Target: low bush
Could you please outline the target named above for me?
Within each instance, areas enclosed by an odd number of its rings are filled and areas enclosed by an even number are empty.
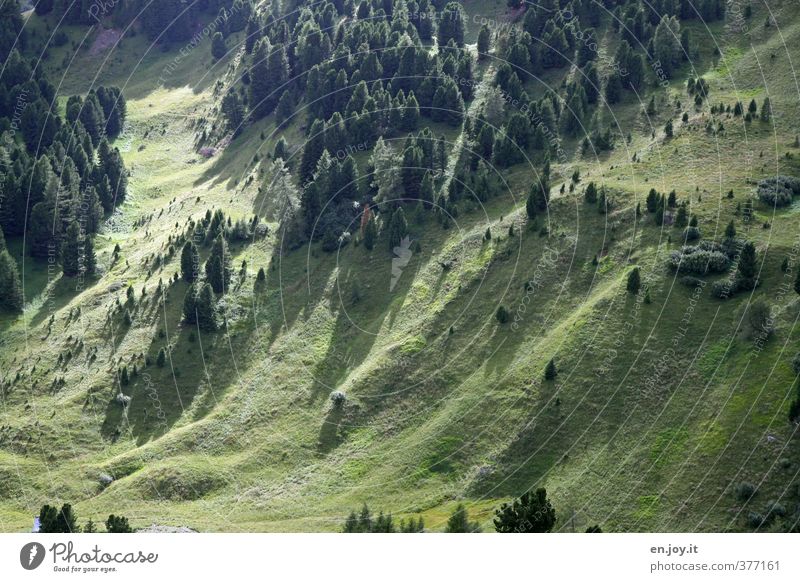
[[[720,273],[726,271],[730,265],[730,259],[722,252],[715,250],[703,250],[696,247],[683,247],[682,251],[674,251],[670,254],[668,265],[675,271],[682,273],[692,273],[704,275],[710,273]]]
[[[789,176],[781,175],[775,177],[767,178],[760,181],[757,186],[757,195],[762,202],[771,206],[778,207],[788,206],[792,201],[793,196],[800,194],[800,179]]]

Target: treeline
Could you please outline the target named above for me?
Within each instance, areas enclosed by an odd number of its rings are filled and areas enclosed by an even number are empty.
[[[497,533],[547,533],[552,531],[557,521],[556,513],[543,487],[533,491],[529,491],[497,508],[494,513],[493,526]],[[427,531],[422,517],[416,518],[412,516],[408,521],[402,520],[396,525],[391,514],[380,513],[376,518],[365,503],[360,512],[351,511],[345,522],[341,532],[348,533],[419,533]],[[444,529],[444,533],[482,533],[480,523],[470,520],[468,511],[463,503],[459,503],[449,517]],[[593,525],[586,529],[586,533],[603,533],[599,525]]]
[[[42,506],[38,516],[39,524],[38,533],[98,533],[97,525],[91,518],[82,526],[78,524],[77,516],[71,504],[67,503],[60,508],[46,504]],[[133,532],[126,517],[110,514],[107,519],[105,525],[107,533],[129,533]]]
[[[11,43],[0,80],[0,230],[8,239],[26,234],[27,240],[26,252],[37,258],[50,258],[60,261],[65,276],[92,275],[96,267],[92,237],[98,230],[104,215],[125,199],[127,188],[127,172],[119,151],[108,143],[122,132],[126,113],[125,99],[117,87],[99,87],[90,91],[85,98],[74,96],[67,101],[66,118],[61,118],[56,108],[56,90],[37,61],[20,52],[25,43]],[[23,307],[17,274],[4,243],[0,249],[0,289],[6,292],[1,306],[16,312]],[[0,31],[0,47],[9,47],[7,34],[22,33],[22,22],[9,14]]]

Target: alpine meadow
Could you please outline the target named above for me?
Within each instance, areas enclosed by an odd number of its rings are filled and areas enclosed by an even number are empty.
[[[800,4],[789,0],[0,0],[0,532],[47,532],[799,532],[800,520],[800,82]]]

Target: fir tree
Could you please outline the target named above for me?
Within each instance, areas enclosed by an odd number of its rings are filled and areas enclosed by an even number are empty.
[[[74,277],[80,274],[82,270],[82,256],[84,245],[81,239],[82,235],[79,224],[74,220],[67,229],[65,238],[61,250],[63,275],[69,277]]]
[[[725,232],[725,237],[732,240],[736,238],[737,231],[736,230],[735,225],[733,220],[731,220],[726,227]]]
[[[226,242],[222,234],[219,234],[215,240],[205,267],[206,276],[215,293],[223,293],[227,291],[230,285],[231,276],[232,270],[231,261]]]
[[[488,55],[491,42],[491,32],[487,24],[483,24],[479,32],[477,42],[478,59],[481,60],[485,59]]]
[[[760,119],[765,122],[770,121],[772,113],[771,106],[771,102],[769,97],[766,97],[762,105],[761,110]]]
[[[629,293],[634,295],[638,294],[639,290],[641,286],[640,271],[638,267],[631,270],[628,276],[626,289]]]
[[[198,250],[194,242],[190,240],[184,244],[181,255],[181,275],[184,281],[190,283],[196,280],[199,274],[199,269],[200,259]]]
[[[0,251],[0,307],[13,312],[18,312],[22,310],[23,304],[23,295],[17,265],[7,249],[3,248]],[[2,231],[0,231],[0,236],[2,236]]]
[[[448,2],[445,6],[440,15],[438,21],[438,42],[440,49],[447,46],[451,38],[455,43],[459,47],[464,47],[464,37],[466,29],[466,19],[463,8],[459,2]]]
[[[500,533],[549,533],[556,523],[556,513],[547,497],[547,491],[543,488],[539,488],[533,494],[529,491],[525,493],[519,498],[514,500],[510,503],[503,503],[496,513],[494,523],[496,531]]]
[[[218,31],[213,34],[212,38],[212,42],[211,51],[213,57],[218,60],[225,56],[227,52],[227,48],[223,37],[221,32]]]
[[[752,242],[748,241],[743,245],[740,255],[736,276],[737,283],[740,288],[749,290],[754,288],[758,285],[757,272],[757,268],[758,270],[755,246]]]
[[[108,533],[132,533],[132,530],[126,517],[111,514],[106,521],[106,529]]]
[[[555,359],[551,359],[546,366],[544,374],[544,378],[549,381],[554,380],[558,373],[554,360]]]
[[[408,227],[404,212],[402,207],[398,207],[393,213],[390,220],[388,229],[389,235],[389,245],[390,251],[401,244],[401,242],[408,232]]]

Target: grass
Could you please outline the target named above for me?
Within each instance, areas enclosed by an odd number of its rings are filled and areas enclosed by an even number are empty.
[[[421,515],[430,529],[440,530],[459,501],[490,531],[493,508],[528,489],[546,485],[559,516],[558,528],[568,531],[599,523],[605,531],[746,529],[728,485],[746,480],[757,484],[764,499],[786,499],[792,472],[775,472],[773,465],[784,456],[797,465],[785,412],[794,380],[789,364],[798,340],[796,296],[777,293],[785,278],[778,265],[796,243],[796,212],[761,208],[748,232],[735,212],[753,189],[748,182],[775,172],[798,173],[791,143],[798,130],[785,53],[758,78],[754,58],[771,60],[773,37],[758,34],[752,51],[736,36],[724,36],[724,72],[714,62],[710,42],[700,47],[714,104],[770,91],[779,125],[722,118],[727,130],[717,137],[703,131],[707,114],[690,107],[679,73],[651,121],[631,99],[613,110],[632,141],[599,159],[581,157],[572,143],[567,164],[554,163],[554,177],[581,170],[581,183],[573,194],[554,194],[549,214],[525,225],[524,199],[533,171],[520,165],[507,173],[510,185],[481,210],[460,214],[457,227],[443,231],[433,219],[409,224],[419,246],[391,291],[392,256],[381,238],[372,252],[351,243],[336,254],[325,254],[317,244],[279,253],[276,236],[232,248],[234,266],[247,259],[248,275],[225,299],[226,328],[215,334],[199,333],[179,321],[185,283],[168,284],[163,306],[155,298],[158,280],[168,281],[179,266],[177,253],[153,270],[155,255],[168,257],[170,240],[209,208],[222,208],[235,219],[267,212],[270,197],[258,193],[265,151],[272,152],[274,121],[267,119],[246,130],[226,151],[206,161],[195,154],[193,120],[208,113],[215,97],[201,74],[212,65],[204,46],[193,51],[167,86],[152,85],[173,54],[149,51],[143,37],[128,39],[105,66],[81,49],[76,67],[64,76],[69,91],[85,91],[98,71],[101,82],[127,84],[129,119],[123,156],[131,173],[131,196],[99,241],[103,277],[79,294],[48,276],[44,265],[25,260],[27,310],[22,318],[2,320],[1,377],[8,387],[0,404],[0,531],[24,530],[42,502],[74,502],[82,519],[101,521],[111,512],[128,516],[133,525],[187,525],[203,531],[331,531],[340,528],[345,515],[365,502],[398,518]],[[667,254],[680,246],[678,229],[655,226],[650,215],[634,219],[634,208],[652,186],[690,200],[705,239],[717,238],[730,219],[759,246],[763,285],[723,303],[711,297],[708,285],[697,295],[663,267]],[[747,302],[762,296],[780,308],[775,336],[757,352],[742,320]],[[582,187],[592,179],[614,191],[615,206],[606,216],[582,201]],[[130,328],[109,312],[130,283],[138,296]],[[653,298],[649,305],[625,293],[625,276],[637,264]],[[660,129],[671,115],[677,97],[691,120],[667,141]],[[124,387],[114,378],[118,368],[136,365],[139,373]],[[554,381],[543,380],[544,366],[553,357],[560,372]],[[511,311],[511,322],[501,326],[494,316],[500,303]],[[333,390],[345,392],[347,404],[339,411],[329,401]],[[120,389],[133,399],[125,411],[113,399]],[[171,354],[163,368],[152,363],[161,347]],[[285,132],[292,146],[302,141],[295,124]],[[255,289],[255,273],[263,266],[267,285]],[[54,50],[46,63],[58,70],[63,56]],[[791,22],[783,31],[792,41],[800,32]],[[111,249],[119,242],[122,256],[112,264]],[[353,302],[351,291],[357,284],[362,298]],[[517,236],[506,235],[513,219]],[[466,3],[472,16],[480,5]],[[493,240],[481,240],[488,226]]]

